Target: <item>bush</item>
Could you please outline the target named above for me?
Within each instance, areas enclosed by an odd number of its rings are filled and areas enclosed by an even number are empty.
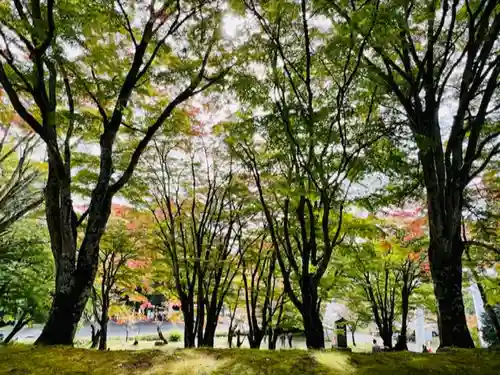
[[[177,332],[172,332],[169,336],[168,340],[171,342],[180,342],[182,338],[182,337],[181,333]]]
[[[482,335],[484,340],[491,346],[500,346],[500,342],[499,342],[497,337],[491,320],[486,312],[482,314],[481,319],[483,324],[482,331]],[[500,305],[496,305],[494,309],[498,318],[500,319]]]

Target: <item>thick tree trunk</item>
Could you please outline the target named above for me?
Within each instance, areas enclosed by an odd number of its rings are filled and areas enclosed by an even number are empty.
[[[462,294],[462,262],[461,255],[463,251],[459,249],[453,249],[452,255],[446,256],[446,253],[437,249],[431,245],[429,251],[431,271],[434,287],[434,291],[438,304],[439,313],[440,341],[440,348],[449,347],[474,348],[474,344],[467,326],[463,299]],[[458,233],[454,245],[455,246],[463,246]]]
[[[393,336],[392,321],[391,323],[385,324],[384,323],[383,329],[381,333],[382,338],[384,346],[390,349],[392,349],[393,345],[392,344],[392,334]]]
[[[250,332],[248,336],[249,344],[250,348],[257,349],[259,349],[261,345],[263,337],[264,336],[261,330],[254,330],[250,335]]]
[[[209,316],[206,324],[205,331],[203,336],[202,347],[212,347],[213,349],[215,342],[215,335],[217,324],[217,317],[214,322],[210,316]]]
[[[317,291],[317,287],[312,277],[313,276],[305,276],[301,283],[302,284],[301,291],[303,302],[302,307],[300,310],[303,320],[307,348],[312,349],[322,349],[325,347],[324,332],[320,314]]]
[[[73,339],[90,293],[92,279],[83,280],[76,276],[75,281],[76,285],[67,291],[57,291],[53,300],[50,316],[39,337],[35,344],[50,345],[73,345]]]
[[[322,326],[321,318],[319,314],[316,309],[305,309],[302,314],[304,322],[304,327],[306,339],[306,344],[307,348],[312,349],[323,349],[325,346],[323,324]]]
[[[195,331],[194,312],[187,307],[185,309],[183,306],[182,312],[183,310],[184,324],[184,348],[195,348]],[[181,304],[184,306],[184,303]]]

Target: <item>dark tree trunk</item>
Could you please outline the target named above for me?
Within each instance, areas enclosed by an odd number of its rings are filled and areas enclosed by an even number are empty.
[[[390,349],[392,349],[393,345],[392,344],[392,336],[393,334],[392,323],[384,323],[383,329],[381,333],[382,338],[384,346]]]
[[[96,329],[94,324],[91,324],[91,347],[89,348],[93,349],[97,348],[99,344],[100,334],[100,329]]]
[[[351,332],[352,342],[353,346],[356,347],[355,335],[355,331],[352,330]]]
[[[159,337],[159,338],[163,343],[168,344],[168,340],[165,338],[161,329],[161,324],[158,324],[157,327],[157,333]]]
[[[3,341],[2,344],[8,344],[15,336],[29,321],[29,319],[25,320],[25,318],[27,314],[23,313],[21,317],[17,320],[12,330],[8,335]]]
[[[106,297],[103,297],[103,302],[102,306],[101,319],[100,317],[101,326],[99,342],[99,350],[103,351],[107,349],[107,328],[109,319],[108,314],[109,308],[109,304],[106,300],[105,302]]]
[[[253,330],[253,333],[249,333],[248,335],[248,339],[250,348],[257,349],[259,349],[261,345],[263,338],[264,335],[263,335],[262,331],[258,330]]]
[[[318,312],[313,309],[305,309],[302,315],[304,319],[304,329],[306,338],[306,342],[307,348],[312,349],[323,349],[325,346],[323,326]]]
[[[462,261],[461,256],[463,250],[454,248],[450,256],[436,248],[436,244],[431,242],[431,246],[429,250],[430,263],[435,295],[438,303],[439,314],[440,342],[440,348],[449,347],[473,348],[474,344],[467,326],[463,299],[462,294]],[[463,247],[459,232],[457,234],[453,246]]]
[[[303,301],[302,307],[300,310],[303,320],[307,348],[312,349],[323,349],[325,346],[323,325],[321,319],[317,291],[317,287],[312,277],[313,276],[306,276],[302,282],[302,287],[301,289]]]
[[[269,328],[268,332],[268,349],[271,350],[275,350],[279,335],[278,334],[277,329],[275,329]]]
[[[403,281],[405,284],[402,291],[402,312],[401,331],[398,337],[397,342],[395,346],[395,350],[400,351],[404,351],[408,350],[407,343],[407,324],[409,304],[409,297],[408,288],[406,284],[407,280],[405,278]]]
[[[245,336],[246,335],[242,335],[241,331],[238,330],[236,333],[237,339],[237,348],[240,348],[244,342]]]
[[[191,304],[191,308],[189,305],[189,302],[186,301],[186,303],[181,301],[182,305],[182,309],[184,321],[184,348],[191,348],[195,347],[195,331],[194,312]]]
[[[216,316],[215,321],[209,316],[208,315],[204,334],[203,337],[202,345],[200,346],[207,347],[212,347],[213,349],[215,342],[215,335],[217,324],[217,318]]]
[[[231,350],[232,347],[234,334],[234,331],[231,326],[228,331],[228,336],[227,338],[228,346]]]
[[[78,252],[76,245],[76,215],[73,211],[69,190],[56,174],[56,167],[49,154],[49,175],[46,187],[46,217],[51,239],[51,245],[56,265],[56,287],[49,318],[35,344],[50,345],[72,345],[77,326],[82,316],[93,285],[98,265],[98,246],[111,211],[111,196],[101,192],[96,188],[93,193],[86,233]]]
[[[35,344],[50,345],[73,345],[73,339],[90,293],[91,285],[93,281],[93,276],[85,279],[82,274],[82,277],[74,277],[76,285],[68,290],[56,291],[53,301],[51,311],[49,318]]]

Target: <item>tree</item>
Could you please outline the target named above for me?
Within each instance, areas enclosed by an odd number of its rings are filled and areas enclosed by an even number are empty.
[[[396,109],[405,117],[419,151],[418,155],[422,170],[427,199],[430,240],[428,253],[435,293],[439,308],[440,346],[473,347],[474,345],[466,324],[462,294],[462,259],[464,244],[461,234],[465,192],[470,184],[500,152],[499,136],[497,116],[499,108],[495,103],[499,83],[500,67],[499,51],[500,21],[496,1],[411,1],[345,2],[330,2],[328,7],[345,20],[351,32],[363,41],[363,63],[375,81],[383,85],[396,103]],[[439,116],[445,109],[450,112],[446,116],[450,121],[449,127]],[[455,105],[448,107],[448,98],[453,98]]]
[[[261,32],[254,34],[250,44],[255,51],[249,62],[261,65],[264,71],[263,77],[252,73],[252,67],[248,65],[238,78],[239,85],[234,89],[243,104],[238,120],[228,126],[228,143],[253,177],[288,297],[303,316],[307,347],[319,349],[324,347],[324,336],[320,313],[322,301],[317,291],[326,272],[334,250],[342,240],[342,220],[350,185],[362,179],[362,161],[370,152],[370,148],[379,138],[378,134],[367,129],[380,129],[379,117],[374,108],[377,92],[357,91],[360,76],[356,74],[361,63],[353,50],[332,53],[329,48],[339,42],[335,37],[327,34],[319,27],[313,4],[304,0],[300,2],[292,1],[274,1],[266,2],[244,1],[244,9],[260,27]],[[257,112],[253,109],[256,104],[261,109]]]
[[[53,265],[51,261],[46,230],[33,220],[25,219],[13,225],[8,232],[3,234],[0,238],[0,311],[5,318],[12,317],[15,321],[14,327],[4,340],[5,344],[11,341],[20,330],[29,323],[42,323],[46,318],[50,309],[50,296],[53,280]]]
[[[262,340],[272,329],[271,327],[274,315],[280,310],[285,298],[284,291],[280,289],[281,279],[278,278],[278,271],[276,268],[276,253],[273,248],[271,243],[267,241],[266,235],[263,235],[258,242],[248,249],[243,257],[242,266],[242,278],[244,287],[246,312],[248,325],[248,340],[251,348],[260,348]],[[273,337],[269,337],[270,342]]]
[[[140,238],[137,229],[135,233],[129,229],[129,224],[124,218],[113,218],[108,224],[105,235],[103,237],[99,249],[99,267],[96,286],[100,292],[97,292],[94,288],[92,300],[100,306],[100,313],[97,319],[100,327],[99,350],[107,350],[107,327],[109,319],[109,311],[112,302],[111,299],[113,290],[118,286],[117,283],[131,277],[133,271],[127,266],[130,261],[139,257],[139,248]]]
[[[482,317],[479,318],[483,320],[483,327],[482,332],[483,338],[488,344],[492,346],[496,346],[500,345],[500,341],[496,331],[497,329],[494,324],[491,318],[491,314],[489,312],[485,312]],[[496,319],[500,321],[500,308],[497,304],[493,309],[496,314]]]
[[[17,129],[15,125],[0,126],[0,132],[1,136],[0,143],[0,235],[6,231],[13,224],[29,212],[40,206],[44,199],[36,187],[37,182],[41,182],[40,178],[42,174],[41,170],[37,167],[36,163],[30,160],[34,149],[37,145],[33,134],[27,134],[21,129]]]
[[[393,327],[397,317],[401,314],[401,329],[396,349],[401,350],[407,350],[406,342],[407,338],[407,324],[411,298],[417,287],[421,285],[422,265],[425,259],[421,249],[426,245],[420,220],[414,218],[409,227],[412,231],[403,223],[395,224],[387,218],[380,219],[372,218],[363,219],[353,218],[351,222],[351,233],[343,255],[345,271],[343,276],[347,278],[345,287],[348,291],[349,298],[355,305],[360,303],[364,295],[364,301],[369,304],[375,322],[386,347],[392,348]]]
[[[181,307],[184,318],[184,335],[185,347],[194,347],[196,337],[199,346],[213,346],[218,319],[224,300],[239,269],[245,249],[254,241],[243,233],[248,216],[241,212],[246,200],[239,192],[244,191],[245,187],[237,181],[231,159],[226,163],[215,150],[216,145],[208,146],[203,138],[189,137],[184,140],[184,147],[172,148],[168,142],[159,141],[154,143],[154,150],[149,161],[150,194],[153,198],[152,210],[157,224],[157,235],[160,240],[159,250],[172,270],[177,296],[181,302]],[[185,155],[188,160],[183,165],[178,158],[177,168],[171,168],[171,158],[175,156],[175,152]],[[201,156],[205,161],[198,161]]]
[[[45,190],[46,217],[51,237],[51,244],[56,266],[56,288],[50,316],[37,342],[41,344],[71,344],[79,321],[86,304],[97,271],[99,244],[111,211],[112,199],[130,180],[141,156],[155,133],[167,123],[181,104],[220,80],[227,71],[226,56],[220,48],[218,3],[209,0],[155,1],[141,2],[120,0],[112,1],[29,1],[16,0],[0,6],[0,35],[4,46],[0,54],[0,82],[15,111],[43,141],[48,154],[48,178]],[[83,140],[97,149],[94,157],[87,158],[92,168],[82,168],[81,177],[86,179],[90,200],[87,211],[79,217],[74,211],[72,191],[74,187],[72,169],[79,162],[72,151]],[[77,233],[85,220],[86,224],[82,241],[77,241]],[[169,96],[160,90],[166,88],[174,95]]]
[[[493,328],[488,335],[495,334],[500,343],[500,320],[495,311],[495,306],[500,300],[498,284],[498,278],[493,277],[488,269],[494,268],[500,260],[500,231],[498,227],[498,219],[500,215],[499,193],[500,179],[494,168],[496,163],[491,164],[492,169],[487,171],[483,176],[481,181],[475,184],[475,189],[467,196],[467,206],[469,214],[463,227],[462,236],[465,245],[466,265],[470,273],[471,281],[475,282],[482,298],[489,323]],[[471,203],[478,201],[482,203],[479,208]]]

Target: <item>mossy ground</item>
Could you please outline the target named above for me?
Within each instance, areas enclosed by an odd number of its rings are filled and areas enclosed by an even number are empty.
[[[446,375],[500,375],[500,353],[481,350],[457,351],[436,354],[390,353],[365,354],[355,353],[350,354],[330,351],[316,352],[297,350],[275,351],[240,349],[215,349],[156,351],[152,350],[138,351],[117,351],[99,352],[86,349],[64,348],[47,348],[24,345],[0,347],[0,374],[19,375],[23,374],[44,375],[85,375],[90,374],[123,375],[130,374],[153,375],[298,375],[306,374],[321,375],[384,375],[390,374],[401,375],[423,374]]]

